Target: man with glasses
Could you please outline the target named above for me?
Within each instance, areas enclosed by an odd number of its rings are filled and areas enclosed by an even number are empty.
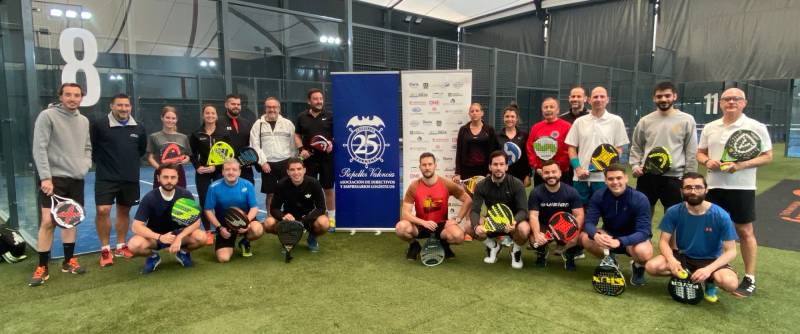
[[[258,154],[259,159],[258,163],[262,173],[262,179],[261,192],[266,194],[266,207],[269,208],[278,181],[286,177],[287,163],[289,158],[296,156],[297,152],[294,140],[295,127],[293,123],[281,115],[281,108],[280,101],[275,97],[268,97],[265,101],[265,114],[256,121],[250,132],[250,146],[254,148]]]
[[[744,110],[747,105],[745,92],[737,88],[729,88],[723,92],[720,101],[723,117],[707,124],[702,130],[697,152],[697,161],[708,169],[707,179],[709,200],[729,212],[734,223],[741,243],[741,250],[745,268],[745,276],[733,294],[744,298],[751,295],[756,291],[755,278],[757,243],[752,224],[756,218],[755,210],[756,168],[772,162],[772,146],[769,134],[765,125],[744,115]],[[762,145],[760,155],[752,160],[737,162],[720,162],[725,144],[732,133],[741,129],[753,130],[760,138]]]
[[[661,232],[659,247],[661,254],[648,261],[646,267],[648,273],[654,276],[680,276],[680,272],[687,269],[691,272],[691,280],[697,282],[705,282],[705,299],[713,303],[717,301],[716,284],[729,292],[733,292],[737,286],[737,276],[729,264],[736,256],[736,233],[729,215],[720,207],[705,200],[707,192],[705,179],[701,174],[690,172],[683,175],[681,188],[684,203],[670,207],[666,212],[659,226]],[[669,245],[674,235],[676,249]]]

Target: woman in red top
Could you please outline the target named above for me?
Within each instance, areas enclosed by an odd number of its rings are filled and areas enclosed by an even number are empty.
[[[568,147],[564,142],[571,125],[571,124],[559,118],[559,106],[558,102],[555,98],[549,97],[543,101],[541,109],[542,109],[543,120],[533,125],[527,141],[526,148],[528,155],[528,161],[534,172],[534,186],[545,182],[541,177],[542,169],[542,161],[538,155],[534,151],[534,142],[541,137],[550,137],[556,140],[557,144],[556,154],[551,158],[556,161],[562,173],[561,182],[572,185],[572,171],[569,164]]]

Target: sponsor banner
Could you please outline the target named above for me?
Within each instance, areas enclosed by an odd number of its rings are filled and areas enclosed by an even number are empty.
[[[400,167],[399,128],[399,111],[400,99],[398,94],[399,76],[397,72],[372,72],[368,73],[333,73],[332,78],[333,105],[335,112],[334,124],[335,154],[334,172],[336,179],[336,198],[337,228],[341,229],[358,228],[363,229],[378,228],[382,229],[393,228],[399,219]]]
[[[401,78],[403,133],[403,191],[413,179],[421,177],[418,158],[422,152],[432,152],[437,157],[437,175],[451,179],[455,170],[456,140],[459,128],[468,121],[468,112],[471,101],[472,81],[472,70],[457,70],[455,71],[402,71]],[[460,203],[451,197],[449,209],[449,214],[452,218],[457,212]]]

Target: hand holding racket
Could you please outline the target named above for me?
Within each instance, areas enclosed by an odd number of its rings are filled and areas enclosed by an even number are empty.
[[[487,235],[493,236],[505,234],[508,230],[516,224],[513,212],[506,204],[501,203],[497,203],[488,208],[482,227]]]
[[[674,300],[685,304],[696,305],[703,299],[704,293],[700,283],[691,281],[691,273],[686,268],[680,277],[672,276],[667,284],[667,288],[670,295]]]
[[[645,159],[644,164],[643,172],[655,175],[662,175],[667,172],[671,169],[672,162],[672,158],[669,151],[666,147],[660,146],[652,149],[647,155]]]
[[[305,229],[300,222],[293,220],[280,220],[277,225],[277,236],[285,252],[285,262],[288,263],[292,260],[291,251],[301,239],[304,233]]]
[[[441,242],[435,233],[432,234],[426,241],[423,245],[421,251],[421,262],[426,266],[431,267],[436,266],[440,264],[444,261],[445,256],[445,252],[443,246]]]
[[[545,232],[545,243],[543,245],[554,239],[564,242],[570,242],[578,236],[579,230],[577,220],[571,213],[561,211],[554,214],[548,221],[548,231]],[[534,249],[540,246],[538,242],[533,244]]]
[[[721,160],[720,170],[733,173],[737,170],[736,163],[751,160],[757,157],[761,154],[762,147],[761,138],[754,131],[746,129],[741,129],[732,133],[726,142]]]
[[[235,207],[231,207],[225,211],[224,218],[222,224],[225,229],[232,233],[236,232],[240,234],[246,233],[249,225],[250,220],[249,219],[244,212],[244,211],[239,208]]]
[[[71,199],[52,194],[50,197],[51,201],[51,206],[50,211],[54,221],[58,226],[67,229],[72,229],[82,222],[85,218],[84,210],[77,202]]]
[[[207,166],[213,166],[222,165],[226,159],[233,158],[235,154],[235,151],[231,145],[227,143],[222,141],[218,141],[212,147],[211,146],[207,162]]]
[[[620,270],[616,261],[610,254],[609,249],[604,249],[604,257],[594,271],[592,278],[592,283],[594,290],[598,293],[609,296],[620,296],[625,290],[626,282],[624,276]]]

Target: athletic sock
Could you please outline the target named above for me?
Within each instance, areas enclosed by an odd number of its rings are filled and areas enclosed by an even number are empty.
[[[645,266],[639,263],[634,261],[633,265],[635,266],[633,267],[640,268]]]
[[[64,254],[64,261],[65,263],[71,259],[74,255],[75,244],[74,242],[72,243],[65,243],[63,244]]]
[[[45,251],[47,252],[38,252],[39,254],[39,266],[43,266],[47,267],[48,262],[50,257],[50,251]]]
[[[335,215],[336,211],[334,210],[327,210],[327,215],[329,218],[330,219],[335,219]]]
[[[486,246],[490,248],[494,248],[497,247],[497,242],[493,239],[495,238],[488,238],[482,242],[486,245]]]
[[[101,250],[109,250],[109,251],[111,250],[110,245],[105,245],[103,246],[102,246]]]
[[[745,274],[745,277],[751,278],[750,279],[753,284],[755,284],[755,276],[751,274]]]
[[[127,245],[124,243],[117,243],[116,248],[118,250],[123,248]]]

